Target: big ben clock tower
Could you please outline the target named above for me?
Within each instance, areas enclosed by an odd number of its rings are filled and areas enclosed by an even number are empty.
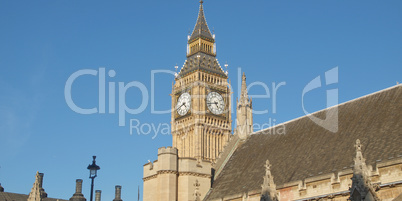
[[[216,57],[215,35],[212,35],[208,27],[204,14],[202,2],[201,0],[200,8],[197,21],[191,36],[188,36],[187,53],[187,59],[181,69],[176,75],[171,95],[172,99],[172,112],[171,121],[172,127],[173,147],[178,148],[178,157],[189,157],[214,162],[222,150],[229,139],[231,132],[231,102],[230,98],[231,92],[228,83],[228,77],[220,65]]]
[[[156,201],[178,201],[201,200],[209,191],[214,174],[213,166],[219,159],[218,155],[222,152],[231,135],[231,92],[228,81],[228,75],[221,67],[216,57],[215,36],[211,34],[204,16],[203,4],[201,0],[197,21],[192,34],[188,36],[187,53],[187,59],[181,69],[176,73],[171,95],[172,101],[172,113],[171,117],[172,147],[162,147],[158,149],[158,158],[154,162],[150,161],[143,166],[144,174],[144,193],[143,200]],[[237,108],[245,108],[249,106],[241,101]],[[239,123],[245,122],[246,116],[241,113],[243,118]],[[240,100],[248,100],[245,93],[244,98]]]

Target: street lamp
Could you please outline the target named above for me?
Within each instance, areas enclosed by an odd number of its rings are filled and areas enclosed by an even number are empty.
[[[96,160],[95,162],[96,156],[93,156],[93,160],[91,165],[88,165],[87,169],[90,170],[90,174],[89,177],[92,181],[91,182],[91,186],[90,201],[94,200],[93,199],[93,194],[94,182],[94,178],[97,177],[97,170],[101,169],[100,168],[97,164],[96,166]]]

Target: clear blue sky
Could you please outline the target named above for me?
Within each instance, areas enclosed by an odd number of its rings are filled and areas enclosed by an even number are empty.
[[[83,69],[97,70],[101,67],[117,72],[114,78],[107,77],[106,82],[128,82],[137,81],[145,85],[147,93],[151,97],[151,70],[174,70],[176,63],[181,67],[185,60],[186,46],[188,31],[193,29],[197,17],[199,5],[198,0],[162,1],[0,1],[0,182],[7,192],[30,193],[36,171],[45,172],[44,187],[50,197],[69,199],[75,191],[75,179],[84,178],[83,192],[88,200],[90,183],[87,167],[93,155],[98,155],[97,161],[101,168],[95,182],[95,188],[103,191],[102,200],[113,200],[115,185],[122,185],[122,200],[137,200],[137,185],[142,190],[142,167],[147,161],[156,159],[158,147],[171,145],[171,136],[159,134],[152,140],[153,132],[147,135],[129,134],[128,119],[136,119],[142,123],[170,124],[170,114],[152,114],[150,98],[144,111],[136,115],[126,114],[126,127],[118,126],[118,111],[114,114],[109,114],[106,100],[106,113],[85,115],[74,112],[66,103],[64,92],[66,81],[73,73]],[[261,124],[271,119],[279,123],[304,115],[301,103],[302,89],[313,79],[338,66],[339,82],[328,87],[338,89],[340,103],[393,86],[402,80],[402,2],[394,0],[388,1],[307,0],[281,1],[233,1],[225,0],[215,1],[205,0],[204,7],[208,26],[215,29],[218,57],[222,65],[227,61],[229,65],[229,75],[234,88],[234,96],[238,96],[237,80],[239,67],[246,73],[248,82],[262,82],[270,88],[272,83],[287,82],[277,92],[276,114],[272,109],[272,98],[254,99],[254,109],[259,110],[269,109],[268,113],[254,116],[254,122]],[[76,104],[84,108],[98,107],[98,77],[87,75],[77,79],[72,88],[72,97]],[[170,110],[171,102],[170,95],[173,76],[166,74],[157,74],[155,84],[155,110]],[[316,111],[325,108],[325,91],[327,87],[321,87],[305,97],[305,110]],[[137,108],[141,105],[142,96],[139,89],[131,88],[126,95],[127,106]],[[250,94],[263,94],[263,87],[255,86],[250,89]]]

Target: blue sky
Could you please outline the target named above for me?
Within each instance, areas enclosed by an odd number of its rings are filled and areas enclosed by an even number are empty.
[[[134,119],[141,123],[154,126],[170,124],[170,114],[156,114],[151,111],[151,96],[155,101],[155,110],[169,110],[171,103],[170,95],[173,76],[167,73],[155,74],[155,82],[151,83],[151,74],[157,70],[173,70],[176,63],[181,67],[185,60],[187,34],[195,26],[199,5],[198,1],[72,1],[0,1],[0,10],[0,182],[7,192],[28,194],[33,184],[36,171],[45,172],[44,187],[50,197],[69,199],[74,193],[75,179],[84,179],[83,190],[85,197],[89,198],[90,181],[86,167],[91,161],[91,155],[98,155],[97,161],[101,168],[95,182],[95,189],[102,189],[102,200],[112,200],[114,196],[114,185],[122,185],[122,200],[136,200],[138,185],[142,189],[142,167],[148,160],[155,161],[158,147],[171,146],[171,136],[153,132],[147,135],[134,132],[130,135],[129,120]],[[246,73],[248,83],[264,83],[272,91],[272,84],[287,83],[278,89],[274,114],[272,93],[270,98],[254,98],[253,103],[256,110],[268,110],[267,114],[254,115],[254,122],[259,124],[284,122],[304,115],[301,98],[303,89],[309,82],[318,76],[324,77],[326,71],[338,66],[338,83],[319,88],[304,96],[304,106],[307,111],[311,112],[326,108],[326,90],[337,89],[340,103],[393,86],[402,80],[402,25],[402,5],[401,1],[320,1],[316,0],[272,1],[205,1],[204,6],[206,18],[210,29],[215,28],[218,58],[222,66],[226,61],[229,65],[229,77],[233,87],[234,97],[238,96],[238,71]],[[64,91],[67,80],[75,72],[85,69],[98,70],[105,67],[106,73],[112,70],[117,74],[113,77],[106,77],[106,82],[121,83],[139,82],[145,86],[148,97],[145,110],[138,114],[126,114],[126,126],[119,126],[118,110],[113,114],[108,113],[107,100],[105,113],[84,115],[74,112],[66,103]],[[72,96],[75,103],[83,108],[98,107],[98,76],[85,75],[76,80],[72,87]],[[129,108],[137,108],[142,104],[143,96],[138,88],[128,89],[124,100]],[[264,87],[255,86],[249,89],[251,95],[264,95]],[[151,85],[155,87],[155,94],[151,95]],[[116,94],[116,105],[119,100]]]

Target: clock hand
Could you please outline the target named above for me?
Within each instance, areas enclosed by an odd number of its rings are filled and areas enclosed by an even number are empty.
[[[184,103],[177,108],[180,109],[181,107],[185,105],[185,103]]]

